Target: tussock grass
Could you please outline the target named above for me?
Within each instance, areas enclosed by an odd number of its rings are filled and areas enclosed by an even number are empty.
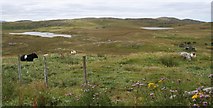
[[[172,67],[180,65],[179,64],[178,60],[177,60],[173,57],[167,56],[163,56],[165,57],[160,58],[161,63],[166,66],[168,67]]]

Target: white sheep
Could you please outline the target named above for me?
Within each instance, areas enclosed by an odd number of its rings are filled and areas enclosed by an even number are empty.
[[[71,53],[72,55],[76,55],[74,54],[78,53],[74,50],[72,50]]]
[[[181,55],[184,59],[191,60],[191,59],[196,57],[196,55],[193,51],[193,53],[184,52],[180,52],[180,57]]]
[[[44,54],[43,56],[47,57],[49,54]]]

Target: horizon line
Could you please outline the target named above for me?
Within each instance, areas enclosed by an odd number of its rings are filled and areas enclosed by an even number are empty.
[[[26,21],[44,21],[59,20],[69,20],[80,19],[93,18],[97,18],[97,19],[101,18],[99,19],[103,18],[107,18],[122,19],[147,19],[145,18],[151,19],[166,18],[174,18],[180,20],[188,20],[186,19],[191,20],[203,22],[208,22],[206,23],[211,22],[213,22],[213,21],[206,21],[197,19],[189,18],[183,18],[171,17],[167,16],[159,17],[120,17],[106,16],[99,16],[101,17],[97,16],[87,16],[85,17],[81,17],[67,18],[54,18],[39,20],[27,19],[13,20],[0,20],[2,22],[11,22]]]

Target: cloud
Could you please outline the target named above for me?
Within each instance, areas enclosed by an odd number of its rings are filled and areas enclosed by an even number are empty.
[[[172,0],[157,0],[159,1],[153,0],[18,0],[20,1],[14,0],[4,0],[0,1],[2,8],[2,19],[5,20],[10,21],[27,19],[32,20],[38,20],[57,19],[72,18],[89,17],[87,16],[94,17],[108,17],[108,16],[112,17],[129,18],[134,17],[132,18],[154,17],[171,16],[179,18],[189,18],[202,20],[206,21],[210,21],[211,7],[211,0]]]

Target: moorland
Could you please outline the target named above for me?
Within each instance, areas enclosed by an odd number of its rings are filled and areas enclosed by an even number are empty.
[[[2,90],[3,94],[2,98],[4,106],[194,106],[210,106],[212,95],[208,92],[202,90],[211,86],[211,52],[212,48],[211,35],[211,23],[198,21],[189,19],[180,20],[175,18],[162,17],[154,19],[150,18],[132,19],[104,18],[91,18],[69,19],[59,20],[33,21],[27,20],[11,22],[2,22],[2,76]],[[32,62],[21,62],[22,79],[20,84],[18,76],[18,60],[17,55],[28,54],[36,51],[39,57]],[[196,49],[196,58],[189,60],[182,58],[178,53],[186,50],[179,45],[185,42],[190,42]],[[39,36],[21,35],[13,35],[9,33],[20,33],[23,32],[47,32],[71,35],[71,38],[61,37],[48,38]],[[43,55],[47,53],[48,88],[44,83],[44,70]],[[84,83],[83,69],[82,64],[82,56],[86,56],[87,60],[87,76],[88,84]],[[145,30],[140,27],[171,27],[174,29],[164,30]],[[197,93],[188,96],[187,92],[197,90]],[[71,54],[72,49],[76,51],[76,54]]]

